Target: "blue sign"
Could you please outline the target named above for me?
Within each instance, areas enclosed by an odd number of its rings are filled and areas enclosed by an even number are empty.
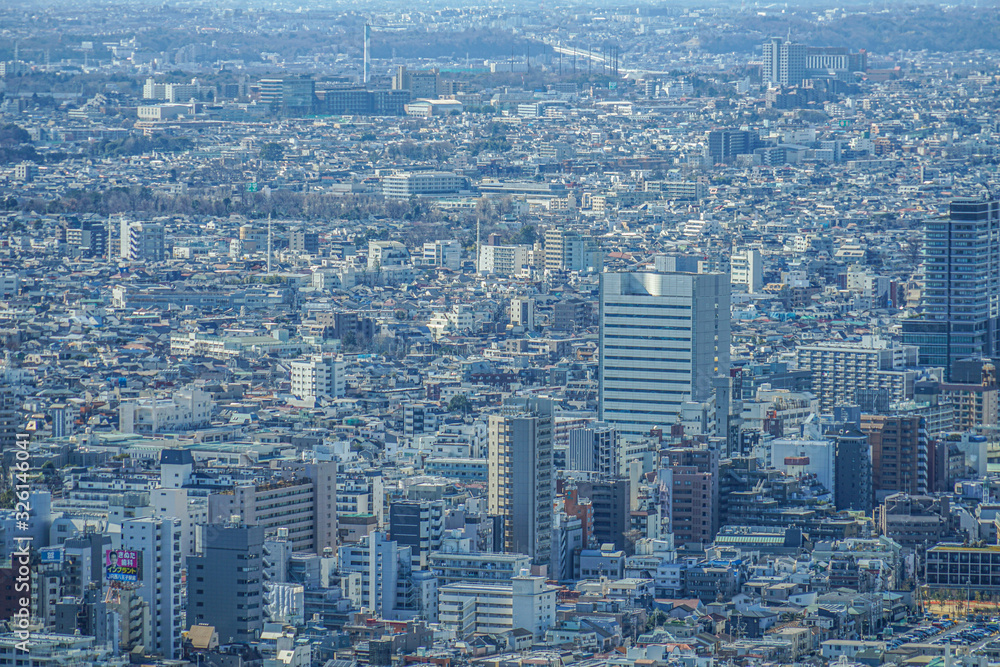
[[[40,564],[59,564],[63,562],[63,549],[60,547],[50,547],[48,548],[43,548],[39,550],[40,560]]]

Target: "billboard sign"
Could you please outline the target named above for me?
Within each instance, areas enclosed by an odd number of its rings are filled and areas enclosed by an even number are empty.
[[[129,550],[108,550],[106,554],[106,580],[128,583],[138,583],[141,578],[141,552]]]
[[[43,548],[39,550],[40,562],[42,564],[59,564],[63,562],[63,549],[59,547],[50,547],[48,548]]]

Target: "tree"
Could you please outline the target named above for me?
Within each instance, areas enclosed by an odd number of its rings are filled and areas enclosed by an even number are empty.
[[[345,350],[353,350],[357,343],[357,337],[354,331],[347,331],[343,336],[341,340]]]
[[[260,151],[259,156],[261,160],[272,161],[277,161],[282,159],[284,154],[284,148],[280,143],[270,142],[263,145]]]
[[[537,238],[537,229],[532,225],[528,225],[526,224],[520,228],[517,234],[513,237],[512,242],[515,245],[533,245]]]
[[[451,412],[466,414],[471,412],[472,407],[468,397],[463,394],[457,394],[449,401],[448,410]]]
[[[665,624],[670,619],[664,611],[657,609],[646,618],[645,629],[647,632],[652,630]]]

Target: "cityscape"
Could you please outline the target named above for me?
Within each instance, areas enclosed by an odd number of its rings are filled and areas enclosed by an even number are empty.
[[[0,6],[0,667],[310,667],[989,667],[1000,662],[1000,16],[997,4],[593,3],[181,2],[25,0]]]

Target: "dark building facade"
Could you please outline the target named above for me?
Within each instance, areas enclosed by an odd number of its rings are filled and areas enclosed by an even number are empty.
[[[263,556],[264,526],[248,526],[233,524],[210,524],[203,527],[203,554],[187,557],[187,625],[207,624],[215,626],[221,643],[248,643],[259,638],[264,619]]]
[[[630,517],[630,507],[629,503],[630,489],[628,480],[610,478],[588,482],[580,482],[578,486],[580,498],[590,498],[593,518],[593,542],[598,546],[606,544],[615,544],[615,549],[629,551],[626,536],[629,529]]]
[[[836,442],[835,467],[835,505],[838,510],[851,510],[871,512],[873,505],[872,466],[871,449],[867,434],[853,428],[845,428],[833,436]]]

